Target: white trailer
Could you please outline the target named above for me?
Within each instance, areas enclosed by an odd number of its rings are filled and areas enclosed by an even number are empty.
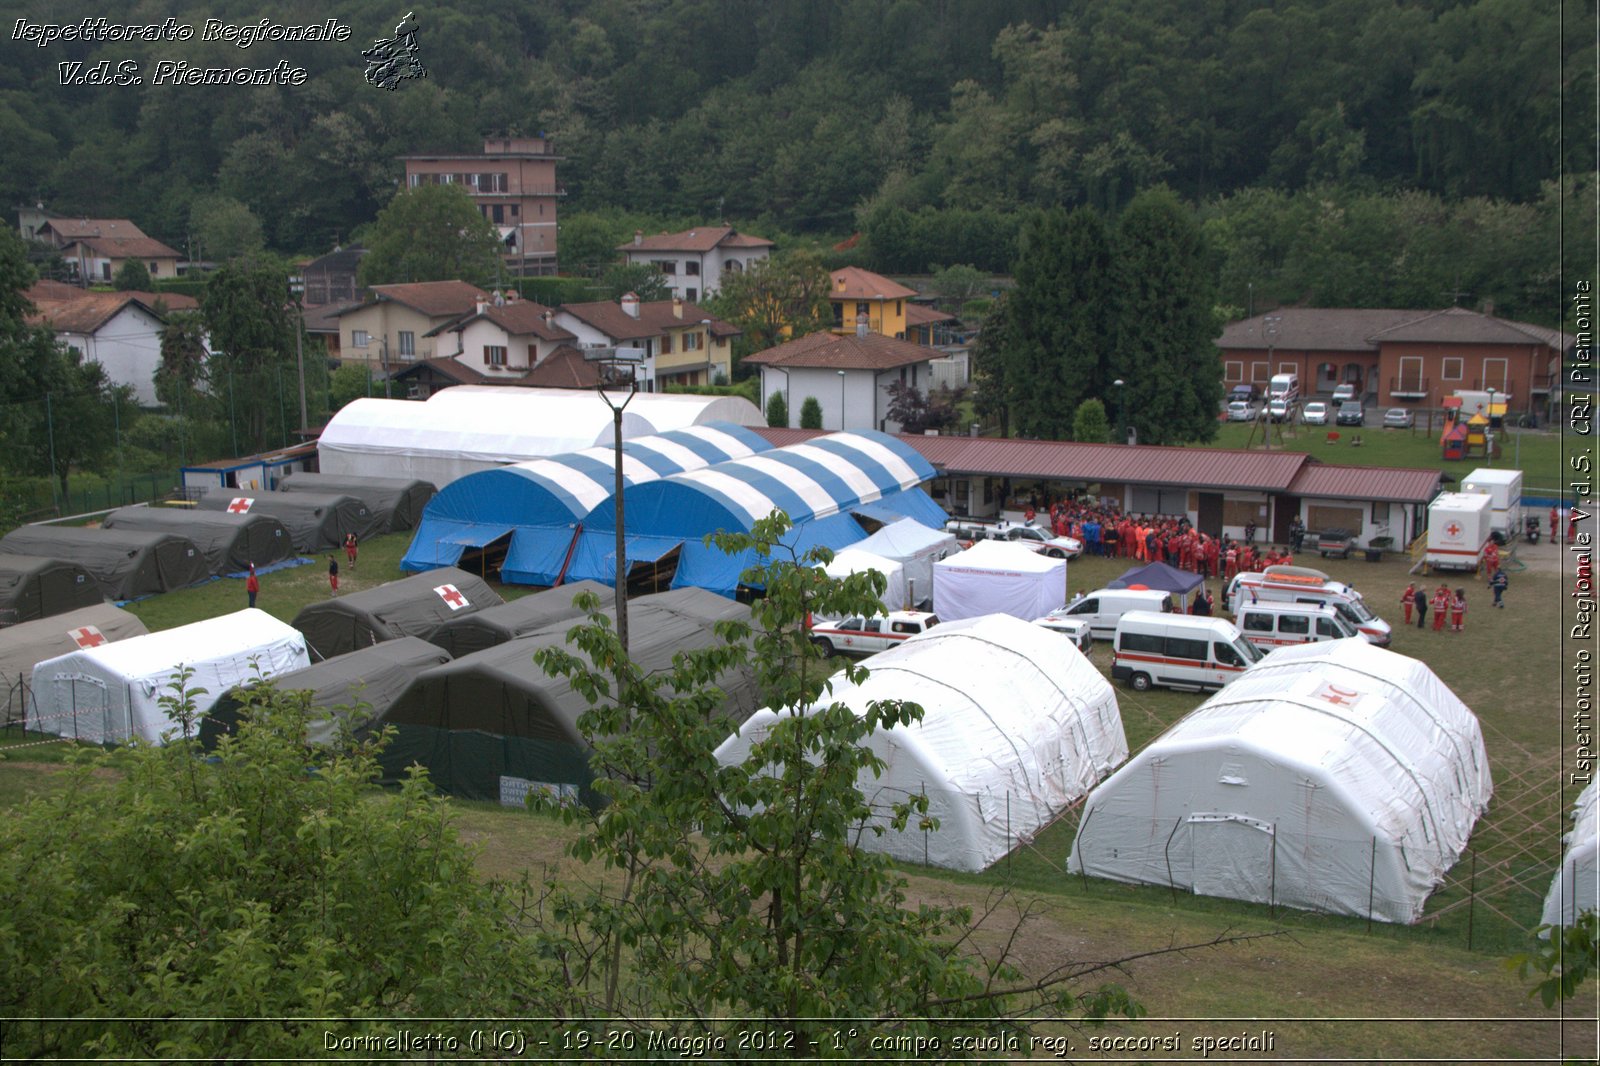
[[[1480,493],[1442,493],[1431,502],[1428,509],[1428,538],[1424,561],[1427,566],[1435,570],[1477,570],[1481,564],[1483,552],[1491,538],[1492,498]]]
[[[1469,474],[1461,483],[1461,492],[1487,495],[1492,499],[1491,529],[1501,543],[1513,540],[1521,532],[1522,522],[1521,502],[1523,478],[1521,470],[1480,468]]]

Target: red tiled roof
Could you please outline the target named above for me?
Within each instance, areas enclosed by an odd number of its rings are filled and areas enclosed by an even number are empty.
[[[631,340],[657,337],[669,329],[693,327],[703,320],[710,320],[710,333],[715,336],[733,336],[742,332],[738,327],[715,318],[692,302],[681,301],[681,318],[673,300],[640,303],[637,320],[625,312],[619,303],[603,301],[562,305],[558,313],[568,313],[615,340]]]
[[[905,315],[907,326],[927,325],[940,322],[955,321],[957,316],[952,313],[943,311],[928,305],[913,303],[907,303],[905,311]]]
[[[1275,349],[1376,352],[1382,342],[1524,344],[1541,342],[1564,351],[1574,339],[1560,332],[1533,325],[1505,320],[1454,306],[1440,311],[1393,309],[1311,308],[1285,308],[1228,324],[1214,343],[1221,349],[1252,350]]]
[[[835,298],[864,300],[879,299],[903,299],[918,296],[917,292],[876,273],[855,267],[845,267],[831,272],[830,296]]]
[[[457,331],[480,319],[485,319],[504,329],[508,335],[517,336],[531,334],[548,341],[571,341],[576,339],[572,333],[546,320],[544,316],[553,313],[552,309],[532,300],[515,300],[500,306],[490,305],[481,313],[474,313],[465,318],[429,332]]]
[[[772,247],[774,242],[755,236],[740,234],[730,226],[712,226],[693,229],[677,233],[640,236],[635,240],[616,246],[619,251],[678,251],[703,253],[719,246],[739,248]]]
[[[47,228],[65,242],[90,237],[146,238],[146,234],[136,225],[127,219],[111,219],[67,218],[50,218],[40,229]]]
[[[181,259],[181,253],[158,240],[141,235],[121,237],[84,237],[73,240],[71,244],[80,244],[105,257],[119,259]]]
[[[183,293],[159,292],[151,292],[136,290],[126,290],[125,295],[132,296],[140,300],[151,308],[156,309],[158,303],[165,306],[167,311],[179,311],[198,310],[199,302],[196,298]]]
[[[87,292],[80,299],[64,302],[48,302],[40,307],[37,313],[26,317],[29,324],[44,325],[59,333],[93,334],[125,307],[133,304],[159,320],[159,315],[148,305],[134,294],[126,292]]]
[[[1306,464],[1289,485],[1287,492],[1295,496],[1346,499],[1354,499],[1411,503],[1427,503],[1437,494],[1442,474],[1437,470],[1405,468],[1355,467],[1323,464],[1314,461]]]
[[[943,352],[913,342],[871,333],[865,336],[839,335],[826,331],[819,331],[745,357],[743,363],[787,367],[887,370],[943,357]]]
[[[561,388],[593,388],[599,384],[599,364],[586,361],[581,351],[571,346],[561,345],[527,375],[523,383],[530,386]]]
[[[1371,338],[1376,342],[1465,343],[1517,344],[1548,343],[1546,337],[1536,336],[1513,323],[1458,307],[1451,307],[1377,333]]]
[[[88,291],[76,286],[42,278],[25,290],[23,295],[36,306],[45,303],[72,301],[81,297]]]
[[[427,368],[459,384],[479,385],[522,384],[520,377],[514,382],[508,382],[499,377],[490,377],[481,373],[474,368],[451,357],[433,357],[419,360],[392,374],[392,379],[401,380],[416,375],[420,369]]]
[[[489,299],[489,294],[474,285],[458,280],[372,286],[373,301],[390,300],[407,306],[431,318],[467,314],[475,311],[477,299]]]

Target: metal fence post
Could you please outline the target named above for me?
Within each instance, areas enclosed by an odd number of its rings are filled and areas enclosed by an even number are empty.
[[[1472,950],[1474,935],[1475,901],[1475,891],[1477,858],[1475,848],[1472,852],[1472,859],[1469,886],[1467,945],[1468,950]]]
[[[1369,910],[1367,922],[1367,930],[1370,935],[1372,926],[1375,894],[1375,869],[1376,837],[1374,836],[1371,843],[1371,855],[1369,863]]]

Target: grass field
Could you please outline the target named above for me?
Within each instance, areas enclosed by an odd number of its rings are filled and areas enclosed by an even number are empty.
[[[1552,561],[1513,572],[1506,610],[1492,611],[1481,579],[1469,584],[1468,628],[1461,635],[1397,627],[1393,650],[1422,659],[1480,716],[1493,774],[1496,794],[1465,855],[1414,927],[1397,927],[1105,882],[1069,878],[1062,872],[1077,817],[1076,808],[981,876],[905,867],[914,899],[982,905],[996,889],[1036,903],[1021,948],[1023,962],[1037,973],[1070,959],[1110,958],[1235,934],[1279,934],[1263,939],[1146,960],[1115,976],[1150,1010],[1151,1018],[1107,1030],[1129,1035],[1222,1035],[1270,1028],[1279,1057],[1460,1060],[1556,1055],[1563,1023],[1572,1048],[1592,1048],[1594,1026],[1544,1011],[1500,963],[1538,922],[1541,902],[1560,854],[1566,806],[1559,783],[1573,746],[1562,708],[1563,626],[1572,604]],[[565,876],[587,876],[562,855],[568,830],[547,818],[485,805],[457,804],[459,829],[480,847],[485,873],[562,870]],[[154,630],[244,608],[243,582],[221,580],[130,605]],[[1130,749],[1138,750],[1201,701],[1201,696],[1156,690],[1140,693],[1117,688]],[[1397,554],[1377,563],[1309,560],[1361,589],[1376,610],[1395,624],[1409,560]],[[326,559],[264,576],[259,606],[285,621],[327,595]],[[54,745],[0,750],[0,805],[51,786],[52,767],[67,749]],[[342,591],[351,591],[396,579],[405,535],[368,540],[354,572],[341,564]],[[1097,588],[1127,568],[1111,559],[1072,562],[1068,575],[1072,591]],[[1593,997],[1580,996],[1572,1015],[1594,1017]],[[1374,455],[1374,448],[1340,452],[1337,462]],[[1069,1034],[1079,1054],[1087,1054],[1087,1034]],[[1091,659],[1108,671],[1107,650],[1098,645]],[[1391,458],[1396,465],[1429,465],[1422,459]],[[1543,544],[1544,557],[1554,560],[1560,551]]]

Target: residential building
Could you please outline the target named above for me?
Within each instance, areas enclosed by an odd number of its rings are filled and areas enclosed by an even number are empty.
[[[732,358],[730,339],[741,332],[737,327],[717,319],[693,303],[678,298],[642,303],[634,293],[627,293],[619,303],[603,302],[568,304],[554,311],[553,324],[573,334],[576,347],[626,346],[643,348],[645,356],[637,375],[641,390],[656,391],[672,384],[701,385],[731,380]]]
[[[831,272],[830,300],[832,312],[832,329],[836,334],[856,334],[858,325],[864,324],[870,332],[893,338],[908,339],[907,310],[909,301],[918,295],[915,291],[876,273],[855,267],[847,267]]]
[[[900,424],[889,418],[890,386],[900,382],[926,393],[933,384],[933,364],[945,357],[941,351],[900,339],[870,332],[864,326],[853,336],[840,336],[830,331],[820,331],[745,357],[744,364],[760,367],[762,406],[774,392],[785,395],[791,427],[798,427],[805,398],[814,397],[822,407],[823,429],[900,431]]]
[[[541,363],[559,346],[573,343],[577,338],[570,332],[552,323],[555,311],[539,303],[518,298],[513,291],[509,300],[480,302],[473,313],[447,326],[432,331],[437,355],[464,363],[492,381],[498,378],[521,378]]]
[[[129,220],[50,218],[36,226],[34,239],[47,240],[61,250],[61,255],[78,278],[93,282],[111,281],[122,265],[130,259],[142,262],[153,278],[177,278],[181,253],[147,235]]]
[[[563,158],[552,153],[548,138],[540,137],[499,137],[485,139],[482,153],[414,154],[403,156],[406,186],[412,188],[427,184],[455,184],[467,190],[482,213],[495,227],[504,245],[506,262],[518,277],[557,274],[557,205],[564,192],[556,181],[556,164]]]
[[[1572,336],[1543,327],[1508,320],[1453,306],[1444,310],[1284,308],[1227,325],[1218,341],[1226,387],[1252,383],[1264,389],[1273,374],[1294,373],[1300,377],[1303,394],[1330,393],[1338,384],[1355,384],[1361,397],[1378,406],[1438,407],[1456,391],[1494,390],[1507,397],[1509,411],[1541,411],[1558,380],[1561,357],[1575,344]]]
[[[359,299],[361,290],[357,280],[358,266],[368,249],[358,244],[345,247],[337,247],[331,252],[306,262],[300,267],[301,301],[303,306],[309,308],[352,303]]]
[[[618,246],[629,264],[647,263],[656,266],[664,276],[672,296],[692,303],[720,291],[724,275],[741,272],[769,257],[773,242],[764,238],[742,234],[727,225],[692,229],[678,233],[647,236],[636,230],[632,242]]]
[[[487,292],[463,281],[440,281],[373,286],[364,302],[341,309],[337,314],[339,325],[339,357],[343,363],[366,363],[386,374],[418,361],[433,358],[436,353],[430,334],[476,311],[480,302],[491,300]]]
[[[41,280],[24,293],[37,309],[28,318],[29,324],[48,326],[62,342],[78,350],[86,361],[100,362],[112,384],[131,386],[141,406],[158,405],[153,378],[160,365],[160,343],[164,311],[190,309],[197,305],[193,298],[176,294],[159,294],[128,292],[87,292],[74,286]]]

